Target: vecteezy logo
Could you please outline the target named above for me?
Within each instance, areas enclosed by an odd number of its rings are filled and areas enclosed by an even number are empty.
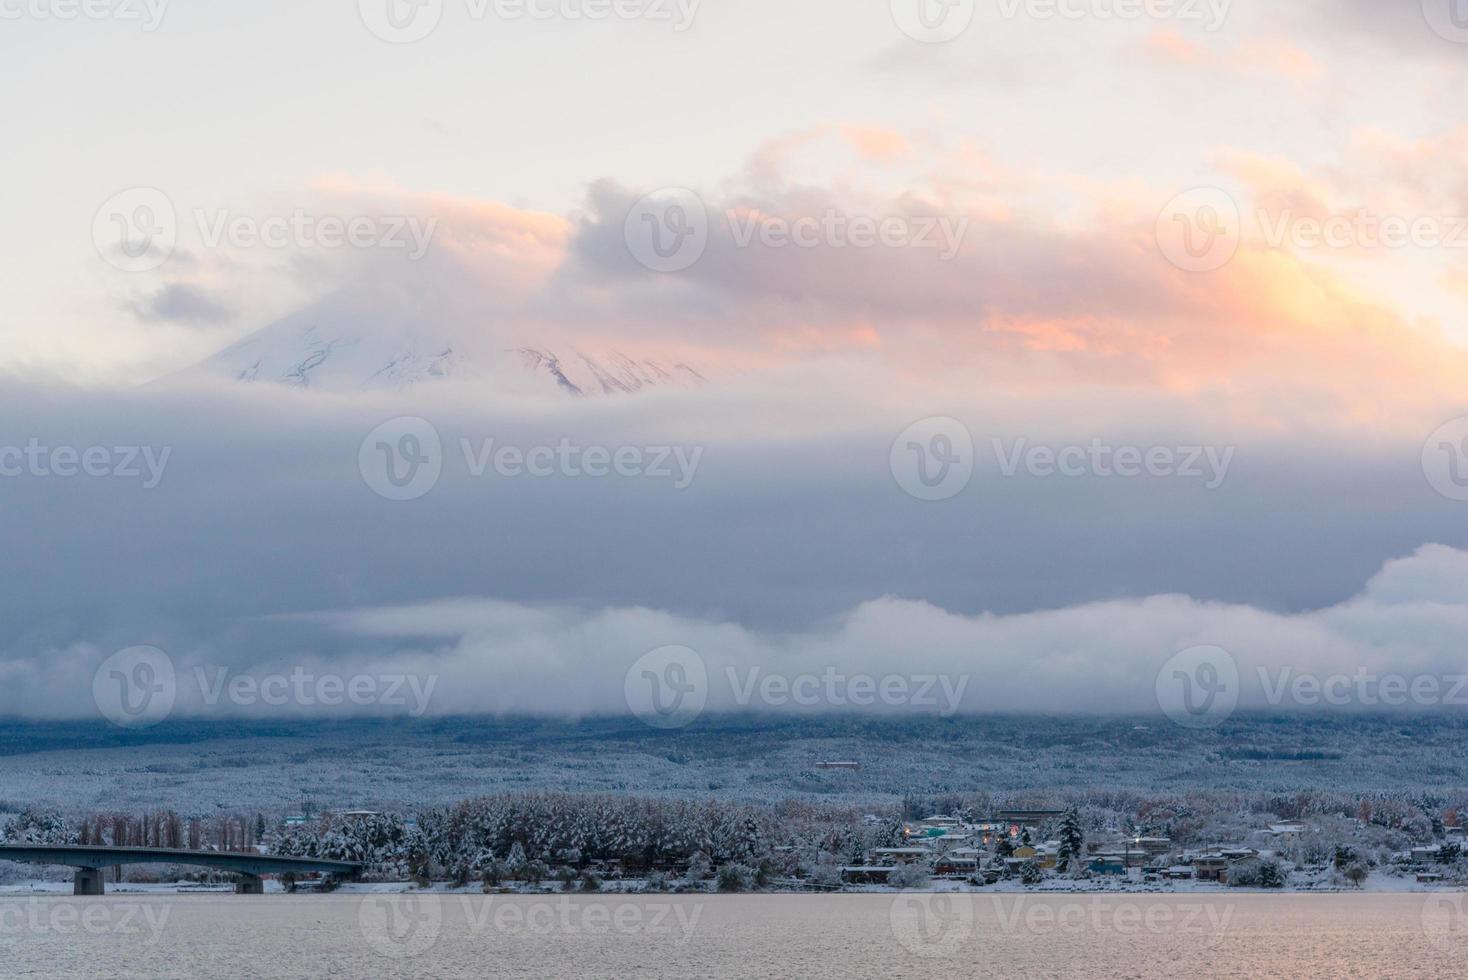
[[[1156,677],[1156,693],[1158,704],[1170,719],[1183,727],[1199,729],[1217,727],[1232,715],[1238,704],[1241,689],[1238,665],[1230,653],[1218,646],[1197,646],[1179,652],[1166,663]]]
[[[1170,200],[1159,215],[1155,231],[1158,245],[1165,258],[1177,268],[1190,272],[1207,272],[1219,269],[1228,264],[1237,253],[1241,240],[1241,219],[1237,202],[1226,192],[1218,188],[1204,187],[1187,191]]]
[[[1429,26],[1440,36],[1447,40],[1457,43],[1468,43],[1468,0],[1422,0],[1423,12]]]
[[[709,237],[709,221],[707,209],[700,197],[692,191],[679,188],[668,188],[644,196],[631,207],[624,224],[624,238],[629,251],[640,264],[653,271],[666,273],[686,270],[701,258],[707,246]]]
[[[893,933],[903,947],[920,958],[951,957],[972,938],[974,926],[974,910],[969,895],[946,893],[942,894],[904,894],[897,897],[890,907],[890,922]]]
[[[1448,422],[1433,433],[1424,444],[1422,458],[1423,471],[1429,483],[1437,493],[1448,499],[1456,501],[1468,501],[1468,416]]]
[[[358,0],[359,12],[363,23],[375,36],[390,43],[401,44],[414,43],[428,36],[437,28],[443,13],[443,0]]]
[[[173,202],[161,190],[149,187],[136,187],[118,193],[107,200],[95,213],[92,232],[94,244],[105,261],[122,271],[132,273],[151,271],[162,266],[173,254],[177,241],[177,217]]]
[[[443,917],[441,900],[437,894],[423,894],[371,896],[363,900],[359,907],[358,917],[361,934],[370,946],[381,955],[394,959],[407,959],[425,954],[435,943],[441,931]]]
[[[176,673],[172,660],[159,648],[148,646],[136,646],[119,651],[103,662],[94,675],[93,684],[94,702],[104,717],[120,727],[139,728],[151,726],[163,721],[173,709],[177,692]]]
[[[442,443],[437,429],[425,419],[414,417],[400,417],[384,423],[372,431],[361,444],[358,460],[359,470],[368,487],[383,498],[394,501],[406,501],[421,498],[432,490],[441,476],[443,465]]]
[[[976,5],[974,0],[891,0],[891,10],[894,21],[904,33],[915,40],[926,43],[941,43],[953,40],[966,31],[974,18]]]
[[[652,727],[662,729],[680,728],[692,723],[706,707],[709,686],[706,664],[697,652],[685,646],[666,646],[643,655],[627,671],[624,682],[624,693],[627,705],[633,714]]]
[[[1431,895],[1426,900],[1421,911],[1421,925],[1429,941],[1441,951],[1460,957],[1468,957],[1468,906],[1465,902],[1465,895],[1460,892],[1445,892]]]
[[[974,447],[971,433],[963,423],[950,417],[934,417],[921,420],[908,427],[892,445],[889,462],[891,471],[898,485],[912,497],[926,501],[939,501],[951,499],[963,491],[971,481],[974,469]]]

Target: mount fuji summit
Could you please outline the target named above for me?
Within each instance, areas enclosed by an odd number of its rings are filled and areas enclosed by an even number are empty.
[[[499,344],[463,331],[427,330],[418,325],[343,324],[331,326],[296,316],[266,327],[173,377],[188,380],[210,377],[246,382],[265,382],[325,391],[396,389],[446,380],[503,385],[521,389],[539,386],[574,396],[631,394],[654,388],[692,388],[706,380],[696,368],[680,360],[631,356],[616,349],[591,349],[574,342]]]

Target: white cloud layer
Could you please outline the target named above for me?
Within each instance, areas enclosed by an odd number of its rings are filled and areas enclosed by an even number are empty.
[[[670,645],[688,648],[707,676],[706,711],[870,710],[925,713],[1082,713],[1150,715],[1175,707],[1170,694],[1159,695],[1158,674],[1178,652],[1201,645],[1222,648],[1240,675],[1239,710],[1461,710],[1468,702],[1468,670],[1461,655],[1468,632],[1468,552],[1428,545],[1410,557],[1388,562],[1357,596],[1328,608],[1295,614],[1166,595],[1010,615],[958,615],[924,602],[882,597],[795,633],[763,631],[732,622],[633,607],[582,608],[463,598],[289,618],[293,624],[314,623],[348,639],[344,651],[333,657],[246,656],[228,667],[211,661],[208,649],[171,651],[178,682],[174,716],[330,716],[357,711],[388,714],[624,715],[640,709],[627,696],[628,674],[648,652]],[[88,644],[1,666],[0,711],[28,716],[91,716],[92,673],[110,651]],[[314,685],[322,678],[366,678],[360,705],[331,703]],[[305,699],[278,680],[278,701],[268,702],[266,677],[305,677]],[[237,696],[225,683],[253,677]]]

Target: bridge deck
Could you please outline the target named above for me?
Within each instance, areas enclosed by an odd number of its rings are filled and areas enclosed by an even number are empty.
[[[114,847],[109,846],[16,844],[0,846],[0,860],[67,866],[92,870],[126,864],[177,864],[211,868],[248,875],[295,873],[323,873],[349,875],[360,871],[361,864],[323,859],[266,855],[254,853],[200,851],[160,848]]]

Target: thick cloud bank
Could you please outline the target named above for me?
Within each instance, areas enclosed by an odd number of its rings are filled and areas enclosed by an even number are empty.
[[[578,716],[638,714],[658,721],[641,689],[649,674],[697,694],[692,714],[673,717],[682,724],[703,711],[868,710],[930,714],[1033,713],[1169,714],[1187,723],[1182,692],[1172,686],[1179,652],[1203,649],[1203,663],[1224,670],[1225,714],[1236,710],[1458,710],[1468,705],[1468,672],[1461,655],[1468,629],[1468,552],[1428,545],[1410,557],[1388,563],[1357,596],[1328,608],[1296,615],[1175,596],[1101,602],[1017,615],[958,615],[924,602],[885,598],[869,601],[822,624],[796,632],[764,632],[737,623],[633,607],[591,609],[466,598],[289,617],[289,625],[318,627],[346,642],[335,657],[248,655],[228,665],[212,659],[208,647],[168,651],[170,714],[175,717],[328,717],[357,712],[394,715],[519,714]],[[112,651],[81,643],[5,666],[2,711],[28,716],[115,714],[115,705],[89,703],[99,665]],[[1216,684],[1218,674],[1199,673],[1197,656],[1183,663],[1194,683]]]

